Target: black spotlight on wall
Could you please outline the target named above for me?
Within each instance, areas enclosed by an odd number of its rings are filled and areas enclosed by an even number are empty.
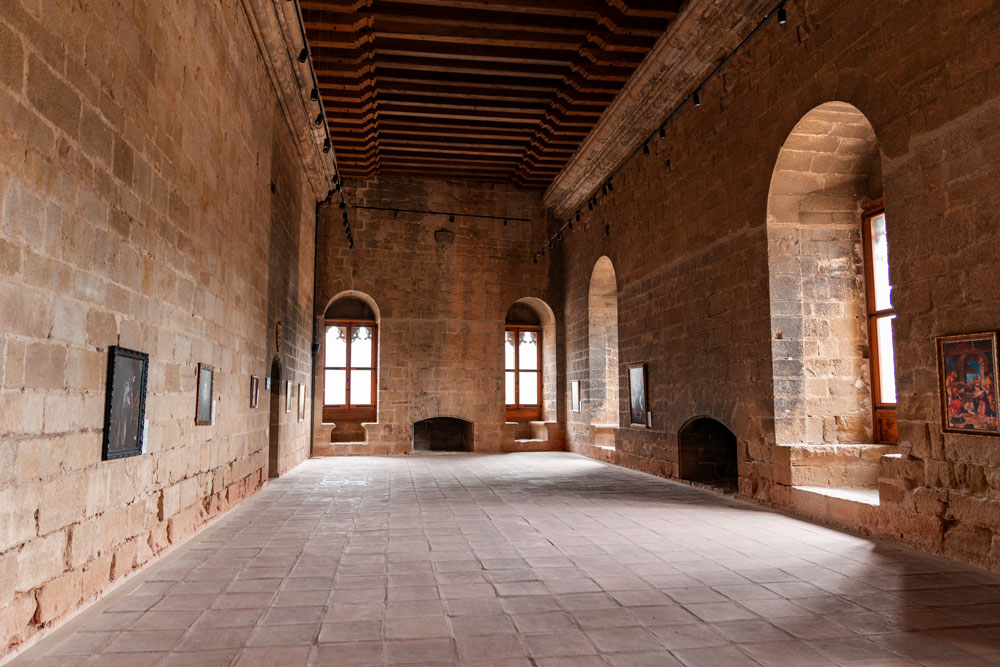
[[[557,231],[556,238],[557,241],[561,241],[563,237],[562,238],[562,234],[561,230],[559,231]]]
[[[319,97],[319,93],[318,89],[314,87],[311,91],[310,96],[310,100],[314,102],[318,101]]]
[[[787,12],[783,3],[778,9],[777,14],[777,21],[779,25],[786,25],[787,21]]]
[[[701,106],[700,91],[695,91],[692,98],[693,106],[697,108]]]
[[[309,56],[308,49],[304,47],[299,53],[297,58],[300,63],[305,63]]]
[[[605,224],[605,230],[606,236],[610,236],[610,224]]]
[[[643,145],[643,154],[644,156],[648,156],[650,155],[650,151],[648,143],[647,143]]]
[[[341,200],[338,205],[341,210],[345,210],[346,208],[346,203],[342,200]]]
[[[533,263],[536,264],[538,263],[538,258],[537,253],[534,257],[533,255]]]
[[[587,206],[588,206],[588,210],[593,210],[593,205],[592,201],[588,201]]]
[[[452,215],[449,215],[449,222],[453,222],[455,221],[455,217],[452,213]]]
[[[331,149],[331,143],[329,138],[324,139],[323,152],[328,154]]]
[[[324,117],[322,112],[320,112],[314,121],[315,126],[321,126],[323,123],[323,119]]]
[[[579,210],[576,214],[575,219],[576,217],[576,222],[580,222],[581,220],[581,216],[579,212]]]
[[[602,185],[602,194],[603,196],[607,196],[608,192],[608,189],[606,184]]]
[[[540,256],[545,256],[545,250],[544,245],[539,252]]]
[[[607,187],[609,192],[613,192],[614,190],[613,182],[609,179],[607,183]]]
[[[666,133],[665,128],[666,127],[662,126],[659,129],[659,139],[661,140],[665,140],[666,138]]]
[[[508,221],[509,220],[505,219],[503,221],[503,226],[508,226]]]
[[[573,222],[572,220],[568,220],[567,222],[567,226],[569,230],[573,230],[574,228]]]

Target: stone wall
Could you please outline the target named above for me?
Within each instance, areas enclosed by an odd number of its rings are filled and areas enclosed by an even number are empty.
[[[342,229],[338,198],[320,210],[315,310],[318,331],[323,332],[323,315],[336,296],[356,292],[371,300],[379,317],[378,413],[376,423],[366,424],[353,444],[333,442],[335,426],[322,423],[322,346],[317,353],[314,452],[322,454],[410,453],[413,423],[432,417],[454,417],[474,423],[474,451],[497,451],[514,447],[514,430],[505,427],[503,384],[503,326],[508,309],[520,298],[539,299],[558,313],[559,297],[548,289],[550,262],[532,263],[532,255],[545,237],[545,223],[536,194],[519,191],[511,186],[385,176],[361,182],[348,182],[346,192],[356,248],[350,251]],[[545,390],[554,408],[558,365],[554,346],[546,339],[543,352]],[[551,431],[542,448],[563,447],[557,431]],[[557,318],[551,329],[561,338],[561,326]],[[412,213],[402,209],[444,212],[440,214]],[[495,219],[468,217],[473,214],[499,216]],[[502,216],[531,220],[510,220],[504,226]]]
[[[677,476],[677,430],[692,417],[705,415],[725,423],[738,436],[742,494],[763,502],[791,506],[790,487],[774,482],[790,475],[775,459],[775,413],[767,217],[768,194],[778,154],[795,125],[811,110],[833,100],[859,108],[875,131],[883,175],[896,320],[896,346],[900,456],[883,458],[880,477],[881,505],[848,525],[998,569],[1000,560],[1000,439],[940,434],[934,336],[998,329],[998,230],[1000,152],[1000,18],[991,2],[968,0],[943,6],[929,1],[792,0],[786,27],[772,22],[701,93],[701,107],[686,106],[666,127],[666,140],[652,140],[650,156],[634,156],[614,179],[614,192],[604,197],[560,247],[564,266],[567,381],[587,382],[587,299],[591,272],[601,254],[611,258],[618,278],[620,378],[627,363],[648,362],[652,429],[620,427],[615,434],[617,452],[600,449],[582,414],[569,414],[567,432],[570,449],[658,474]],[[831,441],[861,439],[855,432],[830,436]],[[624,383],[619,424],[627,420]]]
[[[304,188],[302,170],[243,12],[233,2],[84,3],[5,0],[0,5],[0,535],[0,656],[78,606],[263,485],[267,470],[268,397],[261,382],[261,408],[250,409],[250,375],[266,376],[274,352],[273,319],[284,320],[283,363],[299,382],[309,385],[315,196]],[[149,353],[147,454],[111,461],[101,461],[108,347],[116,344]],[[216,367],[217,422],[212,426],[194,426],[196,370],[199,361]],[[285,470],[307,455],[309,423],[304,420],[281,432],[279,465]]]

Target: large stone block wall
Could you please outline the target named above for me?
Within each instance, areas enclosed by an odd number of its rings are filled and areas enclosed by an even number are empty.
[[[505,428],[503,384],[503,326],[508,309],[520,298],[538,298],[559,313],[558,295],[550,292],[549,262],[532,263],[532,255],[545,237],[545,221],[537,195],[503,185],[385,176],[363,181],[349,181],[345,187],[356,248],[350,251],[343,231],[338,197],[320,210],[315,308],[318,338],[322,336],[324,312],[337,295],[360,292],[373,301],[379,314],[378,417],[359,434],[363,444],[331,444],[334,426],[322,423],[322,346],[317,353],[314,451],[325,454],[410,453],[413,422],[434,417],[451,417],[473,422],[475,451],[496,451],[514,446],[514,430]],[[556,422],[555,391],[557,360],[547,341],[543,353],[546,389],[551,401],[549,421]],[[563,448],[558,430],[550,430],[544,447]],[[442,214],[410,213],[401,209],[446,212]],[[558,318],[549,329],[562,336]],[[494,219],[470,217],[471,213],[498,217]],[[510,220],[505,227],[502,216],[531,220]]]
[[[788,25],[772,23],[701,92],[702,107],[687,106],[666,126],[667,140],[652,140],[650,157],[635,156],[614,180],[614,189],[568,238],[561,248],[564,266],[567,381],[587,382],[587,297],[592,269],[600,255],[610,256],[618,276],[621,424],[627,424],[625,365],[648,362],[652,429],[621,427],[615,435],[616,450],[598,449],[584,413],[568,415],[567,436],[571,450],[667,476],[677,476],[677,431],[694,416],[707,415],[724,423],[738,436],[742,493],[764,502],[791,505],[789,487],[775,483],[776,476],[772,342],[766,224],[768,193],[778,153],[794,127],[809,111],[828,101],[847,102],[863,112],[875,131],[883,173],[895,307],[900,457],[885,458],[881,467],[881,505],[852,526],[997,569],[1000,565],[1000,438],[941,435],[935,359],[935,335],[1000,329],[998,274],[1000,187],[1000,18],[994,3],[969,0],[944,6],[930,1],[794,0],[788,4]]]
[[[266,376],[274,350],[273,319],[285,320],[283,359],[300,383],[309,384],[315,210],[256,45],[240,8],[231,2],[90,3],[6,0],[0,4],[0,463],[0,656],[68,613],[260,487],[267,477],[268,396],[263,389],[259,409],[250,410],[249,375]],[[149,353],[147,454],[101,462],[106,368],[111,344]],[[211,426],[194,426],[196,365],[201,361],[216,367],[217,422]],[[286,469],[308,454],[307,421],[287,427],[281,437],[281,468]]]

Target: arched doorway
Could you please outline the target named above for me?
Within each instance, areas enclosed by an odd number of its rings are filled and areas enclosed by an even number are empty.
[[[268,451],[268,478],[275,478],[279,476],[279,457],[281,401],[281,367],[279,359],[275,357],[271,366],[270,379]]]
[[[592,273],[588,295],[589,353],[589,375],[586,392],[591,424],[619,426],[618,310],[617,305],[617,284],[615,270],[609,258],[604,255],[597,260]]]
[[[738,449],[736,436],[724,425],[716,420],[706,417],[700,417],[691,420],[681,428],[678,434],[679,462],[679,477],[689,481],[693,481],[716,487],[728,492],[738,491]]]
[[[886,426],[885,438],[879,438],[873,417],[878,407],[886,420],[888,403],[873,401],[872,368],[869,341],[869,297],[866,293],[866,257],[871,255],[870,235],[862,232],[868,203],[878,206],[882,196],[881,162],[874,129],[861,111],[846,102],[828,102],[809,111],[792,130],[779,153],[769,188],[767,220],[776,442],[780,444],[869,443],[894,437],[895,382],[893,372],[884,373],[883,385],[891,390],[891,425]],[[882,321],[890,327],[881,349],[891,357],[891,320]],[[876,244],[884,258],[884,214],[881,218],[882,230]],[[884,281],[888,295],[888,259],[884,259]]]

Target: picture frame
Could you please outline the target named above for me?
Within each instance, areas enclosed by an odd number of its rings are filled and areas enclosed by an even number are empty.
[[[939,397],[941,412],[941,429],[943,433],[1000,436],[1000,423],[998,419],[997,356],[997,332],[984,332],[979,333],[943,336],[936,338],[939,387]]]
[[[256,409],[259,404],[259,377],[251,374],[250,379],[250,409]]]
[[[104,428],[102,447],[102,460],[112,460],[142,454],[145,446],[145,412],[149,359],[149,354],[112,345],[109,349]]]
[[[300,383],[298,386],[298,409],[297,418],[300,423],[305,420],[305,385]]]
[[[196,425],[211,425],[213,420],[214,377],[215,367],[200,362],[197,367],[197,387],[196,410],[195,421]]]
[[[647,386],[647,368],[646,363],[628,365],[629,409],[630,425],[646,428],[649,424],[649,416]]]
[[[571,408],[572,412],[577,413],[581,411],[580,388],[580,381],[571,381]]]
[[[286,380],[285,385],[285,413],[291,412],[292,398],[292,384],[290,380]]]

